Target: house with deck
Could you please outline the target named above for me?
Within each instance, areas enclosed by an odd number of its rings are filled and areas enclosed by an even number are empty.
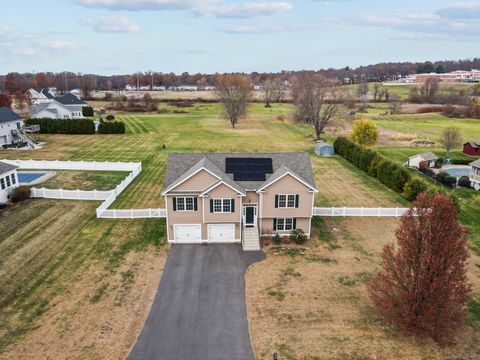
[[[470,183],[473,188],[478,191],[480,191],[480,160],[477,160],[471,163],[470,162],[471,167],[470,176],[469,174]]]
[[[242,242],[244,250],[259,250],[259,236],[288,235],[292,229],[302,229],[309,237],[311,229],[311,219],[313,215],[314,196],[317,191],[309,155],[305,153],[171,153],[168,158],[163,195],[165,199],[167,218],[167,237],[169,243],[223,243]]]
[[[0,110],[0,148],[14,143],[21,140],[19,134],[21,130],[24,125],[24,121],[22,117],[15,112],[9,108],[1,107]]]
[[[10,200],[10,196],[12,191],[19,186],[18,178],[16,172],[17,166],[0,161],[0,204],[5,204]]]

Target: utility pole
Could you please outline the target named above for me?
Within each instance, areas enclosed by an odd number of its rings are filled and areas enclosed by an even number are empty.
[[[66,92],[68,92],[68,82],[67,77],[67,73],[65,70],[64,74],[65,80]]]

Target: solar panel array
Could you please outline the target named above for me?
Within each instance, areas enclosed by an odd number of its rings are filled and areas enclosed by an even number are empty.
[[[266,173],[273,173],[273,167],[271,158],[226,158],[226,173],[230,173],[234,175],[234,181],[266,181]]]

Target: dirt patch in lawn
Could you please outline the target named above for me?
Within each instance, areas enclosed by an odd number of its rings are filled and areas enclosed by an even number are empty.
[[[145,252],[130,252],[116,273],[106,274],[103,263],[93,263],[86,272],[78,276],[74,284],[63,294],[54,299],[51,308],[38,320],[39,328],[27,333],[22,340],[7,348],[5,353],[0,355],[0,359],[108,359],[122,359],[127,356],[142,328],[148,314],[161,277],[166,258],[166,251],[156,249],[152,247]]]
[[[278,352],[281,359],[442,359],[449,358],[476,359],[480,350],[480,329],[467,326],[460,333],[458,346],[442,349],[429,340],[418,340],[401,334],[393,328],[386,325],[376,315],[371,306],[366,289],[366,283],[379,268],[381,251],[384,245],[393,241],[398,219],[375,218],[359,219],[337,219],[321,220],[323,228],[315,230],[316,238],[304,247],[290,245],[288,249],[266,246],[267,259],[250,267],[246,275],[246,294],[249,324],[254,350],[258,359],[271,359],[274,352]],[[470,260],[469,275],[477,295],[480,291],[480,259],[475,257]]]

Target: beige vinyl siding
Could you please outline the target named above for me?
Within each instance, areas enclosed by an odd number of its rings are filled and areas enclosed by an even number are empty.
[[[284,177],[267,187],[263,195],[262,212],[262,218],[299,218],[306,217],[310,218],[312,214],[312,200],[314,193],[309,191],[308,187],[290,175],[283,176]],[[280,194],[284,195],[288,194],[299,195],[299,208],[275,208],[275,195],[280,195]]]
[[[205,222],[217,222],[236,223],[240,222],[240,215],[241,197],[237,196],[236,192],[224,184],[220,184],[220,185],[213,189],[207,194],[208,196],[204,199],[205,203]],[[212,213],[210,207],[210,199],[235,199],[235,211],[232,213]]]
[[[202,214],[203,209],[202,204],[202,199],[198,197],[197,204],[198,208],[197,211],[173,211],[173,198],[176,196],[166,196],[167,208],[167,212],[169,231],[169,240],[174,240],[174,233],[173,226],[176,224],[202,224],[203,221]]]
[[[204,190],[219,180],[214,176],[208,172],[204,170],[200,170],[200,171],[179,185],[175,187],[172,191],[200,191]]]

